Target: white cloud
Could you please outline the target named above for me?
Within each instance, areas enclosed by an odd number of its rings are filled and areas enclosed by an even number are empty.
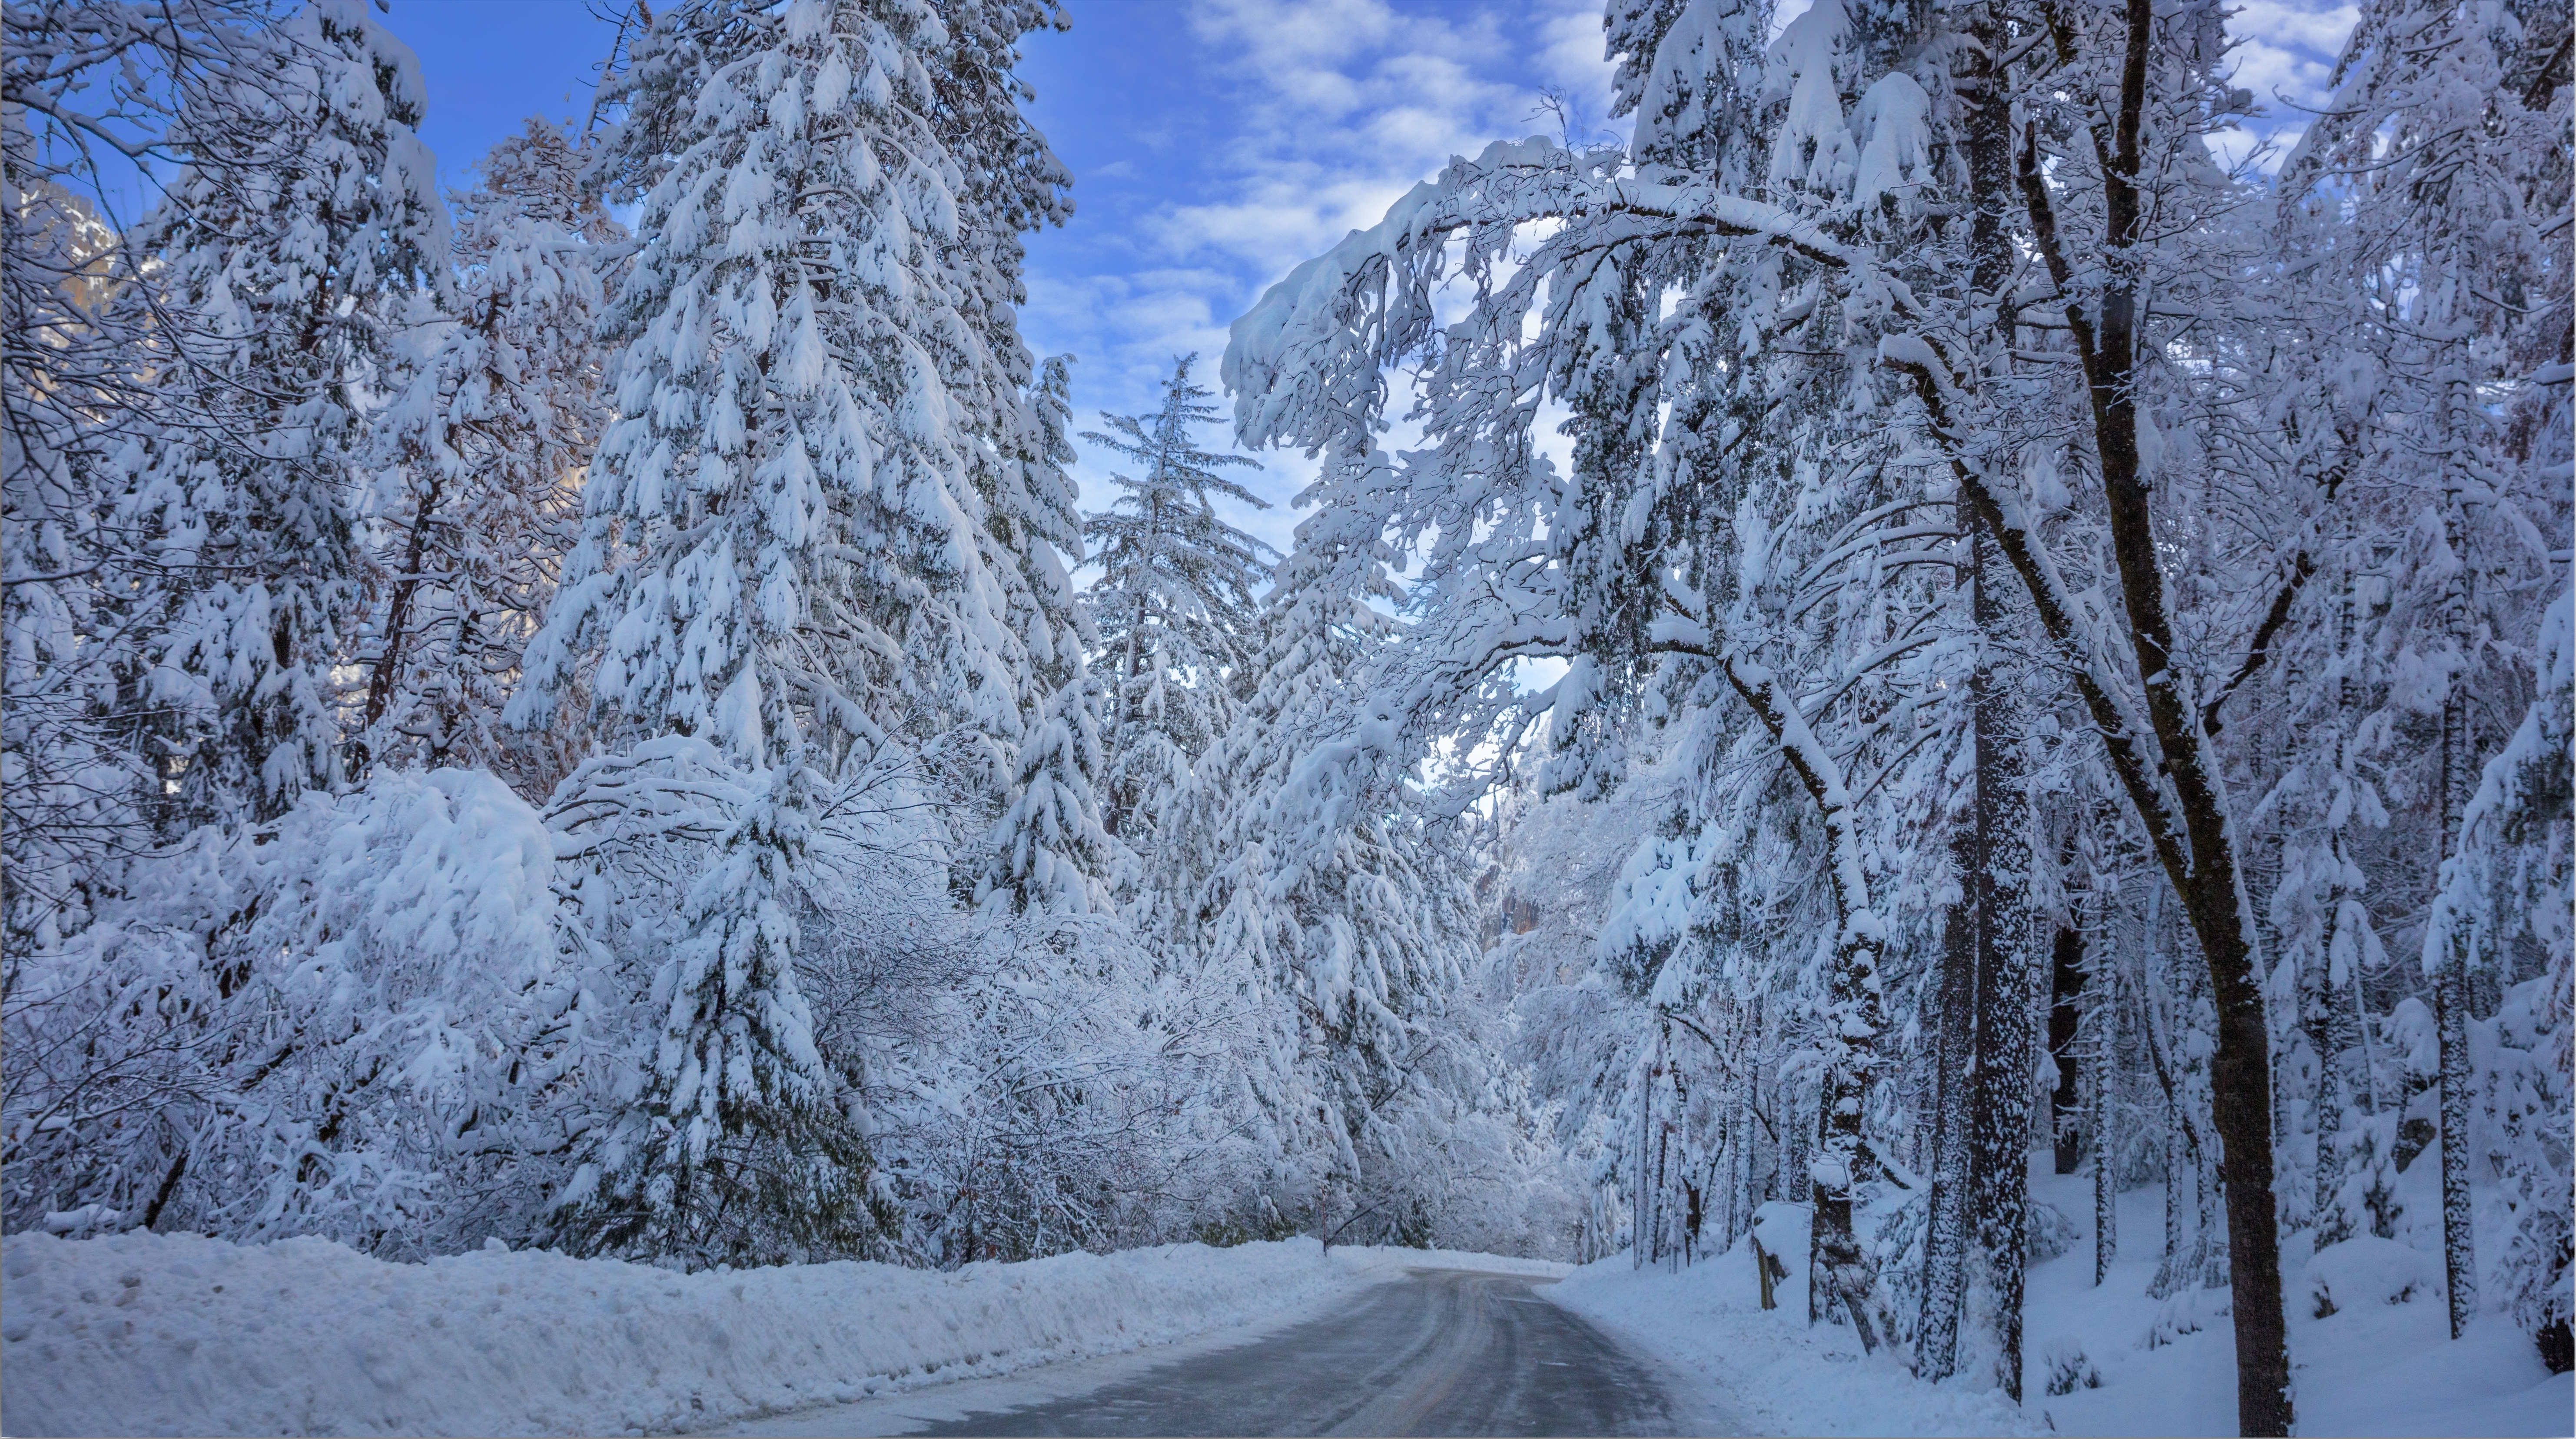
[[[1600,98],[1606,105],[1608,68],[1603,56],[1605,31],[1598,5],[1575,5],[1539,22],[1536,28],[1542,42],[1537,68],[1550,82],[1570,88],[1597,87]]]
[[[1371,224],[1408,186],[1437,172],[1453,155],[1476,153],[1489,141],[1542,129],[1539,86],[1560,85],[1597,111],[1607,101],[1607,66],[1600,60],[1599,12],[1592,0],[1562,0],[1533,16],[1513,7],[1450,17],[1401,12],[1387,0],[1225,0],[1193,10],[1192,28],[1215,53],[1219,70],[1239,80],[1242,111],[1221,146],[1222,192],[1204,201],[1173,206],[1157,219],[1156,237],[1177,256],[1214,246],[1270,279],[1354,228]]]
[[[2212,149],[2224,160],[2234,164],[2263,146],[2270,148],[2257,159],[2261,168],[2275,171],[2298,141],[2308,122],[2307,112],[2324,108],[2331,100],[2329,84],[2332,67],[2357,20],[2357,9],[2350,3],[2301,3],[2297,0],[2245,0],[2230,20],[2232,83],[2251,92],[2258,113],[2244,120],[2239,130],[2213,137]]]
[[[1098,409],[1143,412],[1174,355],[1197,351],[1211,386],[1230,320],[1287,270],[1357,228],[1374,224],[1408,187],[1493,140],[1553,129],[1540,107],[1541,87],[1562,89],[1594,129],[1602,128],[1609,93],[1598,0],[1557,0],[1538,8],[1499,3],[1472,11],[1433,15],[1411,0],[1219,0],[1189,8],[1188,25],[1211,70],[1202,127],[1170,138],[1196,150],[1193,193],[1171,195],[1121,220],[1118,274],[1046,275],[1027,305],[1031,332],[1068,339],[1082,356],[1076,394],[1087,427]],[[1312,477],[1313,465],[1299,456],[1264,454],[1264,472],[1247,480],[1274,508],[1227,517],[1284,550],[1300,517],[1287,503]],[[1091,504],[1106,497],[1106,471],[1087,457],[1076,470]]]
[[[2277,0],[2246,0],[2230,25],[2238,44],[2231,57],[2236,67],[2235,83],[2252,91],[2257,101],[2276,111],[2282,108],[2276,101],[2312,108],[2321,107],[2329,97],[2327,83],[2333,63],[2357,20],[2357,11],[2349,3],[2327,7],[2297,5]]]

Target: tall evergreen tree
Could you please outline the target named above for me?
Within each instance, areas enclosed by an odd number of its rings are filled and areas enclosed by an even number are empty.
[[[684,903],[685,930],[653,988],[657,1035],[641,1090],[568,1193],[565,1226],[589,1247],[688,1253],[706,1261],[855,1250],[872,1230],[865,1147],[815,1043],[795,964],[805,859],[822,783],[936,737],[948,723],[1019,724],[1002,593],[977,536],[986,512],[967,457],[979,439],[951,397],[967,298],[950,280],[969,175],[994,158],[949,145],[934,81],[952,37],[928,12],[881,13],[854,0],[712,1],[667,11],[636,49],[611,162],[647,192],[641,224],[660,241],[642,254],[614,309],[618,409],[584,488],[585,527],[512,715],[524,723],[546,720],[587,666],[595,720],[629,742],[680,735],[711,744],[742,772],[742,802]]]
[[[2532,535],[2567,525],[2565,375],[2571,357],[2569,160],[2560,139],[2569,106],[2568,21],[2552,8],[2499,3],[2452,8],[2389,0],[2365,8],[2338,63],[2336,103],[2286,166],[2293,203],[2359,205],[2331,256],[2357,299],[2338,344],[2361,379],[2353,408],[2367,424],[2362,481],[2382,499],[2375,542],[2402,560],[2386,634],[2406,670],[2437,675],[2438,743],[2418,767],[2434,800],[2435,854],[2458,854],[2465,815],[2503,725],[2478,719],[2529,681],[2531,594],[2541,587]],[[2452,927],[2423,956],[2437,1020],[2445,1282],[2454,1339],[2479,1310],[2471,1179],[2474,1114],[2472,959],[2465,931]]]
[[[1222,496],[1262,509],[1267,504],[1222,469],[1259,466],[1248,458],[1200,449],[1194,431],[1217,417],[1209,392],[1189,378],[1195,355],[1177,360],[1159,411],[1151,415],[1103,415],[1114,433],[1084,432],[1082,437],[1135,464],[1142,473],[1111,477],[1119,492],[1109,508],[1086,518],[1085,530],[1102,573],[1088,597],[1115,691],[1108,739],[1107,830],[1144,845],[1197,755],[1224,731],[1233,711],[1230,686],[1240,683],[1254,641],[1256,593],[1266,577],[1265,544],[1219,518],[1210,496]]]
[[[1476,1086],[1456,1084],[1459,1056],[1437,1020],[1462,985],[1475,948],[1458,823],[1434,816],[1405,775],[1346,742],[1371,717],[1350,703],[1399,636],[1400,624],[1380,607],[1402,599],[1366,501],[1392,467],[1383,451],[1360,444],[1333,450],[1299,504],[1315,506],[1263,601],[1253,678],[1228,730],[1198,762],[1164,872],[1184,896],[1175,916],[1206,957],[1276,999],[1286,1073],[1269,1076],[1284,1126],[1309,1132],[1343,1185],[1396,1218],[1415,1200],[1403,1178],[1420,1156],[1408,1153],[1402,1110],[1444,1090],[1472,1104]]]
[[[997,531],[1019,540],[1017,565],[1031,665],[1031,692],[1042,700],[1023,741],[1013,797],[988,839],[991,857],[978,883],[978,897],[988,904],[1001,897],[1012,910],[1091,912],[1104,908],[1120,871],[1116,842],[1102,826],[1101,808],[1107,765],[1102,733],[1109,692],[1090,669],[1084,646],[1097,636],[1072,589],[1064,561],[1083,555],[1075,487],[1066,469],[1076,455],[1068,439],[1070,357],[1048,359],[1028,393],[1022,434],[1010,467],[1015,480],[997,511]]]

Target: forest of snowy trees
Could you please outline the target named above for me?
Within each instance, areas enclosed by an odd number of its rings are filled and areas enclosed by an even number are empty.
[[[1476,998],[1478,822],[1433,811],[1391,764],[1312,790],[1294,763],[1334,741],[1350,687],[1401,636],[1379,547],[1314,542],[1286,561],[1215,514],[1232,495],[1209,395],[1181,358],[1161,409],[1080,436],[1119,466],[1118,491],[1077,504],[1070,364],[1032,359],[1017,330],[1024,232],[1067,214],[1067,175],[1018,110],[1017,44],[1063,17],[1049,4],[680,3],[631,26],[587,131],[532,121],[442,197],[418,134],[426,93],[413,58],[363,3],[67,0],[8,10],[7,1225],[81,1234],[144,1226],[255,1240],[309,1232],[402,1258],[503,1240],[696,1265],[862,1256],[923,1265],[1295,1231],[1533,1251],[1562,1247],[1573,1172],[1515,1077],[1506,1009]],[[134,158],[171,163],[148,213],[114,221],[102,206]]]
[[[1934,1378],[2022,1393],[2024,1266],[2066,1250],[2070,1217],[2030,1199],[2030,1165],[2091,1177],[2096,1282],[2109,1271],[2121,1193],[2157,1189],[2170,1324],[2231,1324],[2244,1432],[2291,1430],[2286,1274],[2331,1245],[2405,1241],[2437,1253],[2452,1335],[2497,1312],[2569,1366],[2573,740],[2570,20],[2560,0],[2364,0],[2326,108],[2285,153],[2245,141],[2223,8],[2206,0],[1822,0],[1781,23],[1770,0],[1610,0],[1604,22],[1629,140],[1497,139],[1269,289],[1214,357],[1176,357],[1153,413],[1104,416],[1020,336],[1025,236],[1069,216],[1071,177],[1022,113],[1021,43],[1068,20],[1052,0],[675,0],[630,14],[587,124],[531,122],[441,194],[414,57],[360,0],[11,0],[5,15],[5,455],[0,1228],[327,1237],[396,1260],[503,1242],[694,1268],[859,1257],[915,1266],[1294,1234],[1677,1267],[1730,1250],[1768,1202],[1808,1208],[1813,1311]],[[1223,518],[1261,503],[1237,445],[1314,463],[1285,554]],[[1078,494],[1077,454],[1117,476]]]

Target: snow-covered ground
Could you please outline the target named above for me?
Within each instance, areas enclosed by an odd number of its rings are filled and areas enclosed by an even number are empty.
[[[2420,1248],[2364,1235],[2309,1259],[2303,1250],[2284,1254],[2290,1340],[2300,1428],[2313,1435],[2567,1435],[2576,1431],[2576,1375],[2549,1376],[2528,1336],[2501,1314],[2485,1313],[2458,1344],[2450,1341],[2441,1285],[2438,1196],[2429,1162],[2400,1177],[2411,1215],[2423,1218]],[[2026,1323],[2026,1381],[2033,1408],[2047,1411],[2059,1433],[2094,1435],[2235,1434],[2233,1339],[2225,1291],[2198,1291],[2161,1303],[2143,1297],[2155,1266],[2162,1224],[2161,1191],[2150,1187],[2121,1196],[2119,1258],[2099,1289],[2092,1282],[2091,1182],[2088,1176],[2056,1176],[2041,1165],[2033,1173],[2033,1195],[2075,1218],[2083,1233],[2066,1256],[2031,1268]],[[2080,1349],[2103,1383],[2052,1397],[2043,1395],[2049,1355]],[[2317,1317],[2321,1284],[2335,1312]]]
[[[853,1262],[686,1275],[645,1266],[494,1249],[414,1265],[382,1262],[316,1238],[245,1247],[194,1236],[136,1233],[77,1242],[29,1232],[0,1240],[0,1429],[10,1433],[603,1433],[714,1428],[802,1408],[1161,1346],[1305,1316],[1409,1267],[1461,1267],[1565,1277],[1547,1293],[1647,1354],[1708,1381],[1757,1432],[1809,1434],[2233,1434],[2232,1345],[2219,1290],[2159,1303],[2144,1297],[2161,1228],[2157,1190],[2123,1196],[2123,1254],[2103,1287],[2092,1286],[2087,1180],[2035,1173],[2034,1193],[2088,1229],[2065,1256],[2032,1267],[2026,1325],[2027,1409],[1958,1383],[1924,1386],[1890,1355],[1863,1356],[1849,1328],[1805,1324],[1804,1210],[1766,1205],[1759,1233],[1791,1269],[1765,1313],[1746,1245],[1679,1273],[1633,1270],[1624,1255],[1584,1268],[1441,1251],[1321,1247],[1309,1239],[1217,1249],[1188,1245],[932,1272]],[[2361,1240],[2292,1270],[2290,1316],[2303,1430],[2348,1435],[2563,1435],[2576,1428],[2576,1376],[2548,1376],[2521,1333],[2493,1315],[2460,1344],[2447,1341],[2436,1257],[2393,1241]],[[2101,1382],[2050,1396],[2052,1363]],[[2319,1286],[2336,1302],[2319,1318]]]
[[[1549,1297],[1601,1325],[1617,1338],[1672,1365],[1708,1376],[1731,1399],[1753,1433],[1807,1435],[2045,1434],[2044,1426],[1993,1395],[1950,1386],[1926,1386],[1890,1355],[1864,1356],[1850,1328],[1805,1324],[1807,1216],[1799,1206],[1763,1205],[1755,1232],[1791,1271],[1776,1287],[1778,1309],[1761,1310],[1755,1259],[1742,1239],[1730,1252],[1678,1272],[1634,1269],[1625,1253],[1586,1266],[1549,1291]]]
[[[2234,1435],[2233,1340],[2223,1290],[2188,1293],[2165,1303],[2145,1298],[2161,1234],[2161,1190],[2137,1190],[2121,1197],[2121,1256],[2100,1288],[2093,1286],[2090,1177],[2046,1173],[2033,1174],[2033,1195],[2074,1218],[2082,1233],[2066,1255],[2031,1267],[2025,1321],[2025,1410],[1956,1383],[1927,1387],[1891,1355],[1864,1356],[1850,1328],[1805,1323],[1805,1211],[1789,1205],[1765,1205],[1761,1234],[1793,1271],[1778,1287],[1780,1309],[1760,1310],[1754,1261],[1745,1245],[1679,1273],[1633,1270],[1624,1254],[1581,1269],[1550,1294],[1636,1346],[1715,1378],[1759,1429],[1790,1434]],[[2315,1435],[2567,1435],[2576,1431],[2576,1375],[2549,1376],[2526,1336],[2500,1315],[2485,1314],[2461,1343],[2448,1340],[2438,1255],[2392,1241],[2362,1239],[2293,1265],[2286,1277],[2300,1429]],[[2053,1359],[2079,1376],[2071,1393],[2047,1395]],[[2332,1314],[2316,1316],[2319,1284],[2336,1300]]]
[[[1565,1266],[1434,1252],[1321,1247],[1310,1238],[1219,1249],[1188,1245],[933,1272],[854,1262],[685,1275],[646,1266],[495,1249],[416,1264],[385,1263],[317,1238],[246,1247],[194,1236],[135,1233],[78,1242],[25,1233],[0,1241],[0,1429],[10,1434],[522,1434],[692,1430],[908,1387],[1156,1346],[1298,1310],[1422,1264],[1564,1274]]]

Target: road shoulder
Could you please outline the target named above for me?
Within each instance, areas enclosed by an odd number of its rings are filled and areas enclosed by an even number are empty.
[[[1352,1284],[1302,1298],[1248,1323],[1207,1331],[1169,1343],[1113,1355],[1069,1360],[1002,1376],[931,1383],[859,1401],[803,1408],[697,1432],[718,1435],[764,1436],[894,1436],[983,1414],[1078,1398],[1180,1361],[1246,1345],[1348,1306],[1366,1289],[1404,1277],[1405,1269],[1392,1265],[1354,1267]]]

